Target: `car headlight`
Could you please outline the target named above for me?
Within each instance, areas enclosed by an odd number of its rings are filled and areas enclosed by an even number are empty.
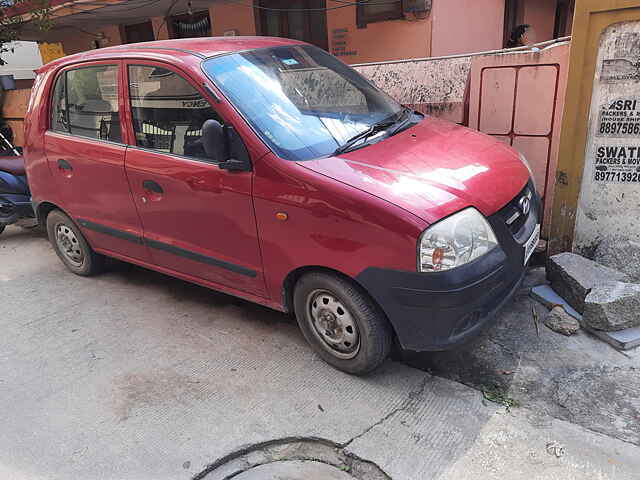
[[[522,162],[529,172],[530,177],[535,190],[537,191],[537,188],[534,175],[531,167],[526,157],[521,153],[520,152],[519,157],[521,162]]]
[[[467,208],[427,228],[422,234],[419,241],[418,256],[418,272],[440,272],[455,268],[470,262],[486,254],[498,245],[494,232],[484,216],[474,208]]]

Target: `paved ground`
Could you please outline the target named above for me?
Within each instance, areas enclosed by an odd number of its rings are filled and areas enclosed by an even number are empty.
[[[563,336],[548,329],[542,322],[548,310],[525,293],[506,307],[495,327],[484,332],[478,340],[465,348],[450,352],[404,356],[407,362],[421,369],[429,369],[439,375],[481,389],[494,389],[531,410],[581,425],[587,428],[640,446],[640,348],[624,352],[618,351],[583,330],[570,337]],[[530,274],[529,280],[537,279],[544,281],[544,270]]]
[[[269,478],[271,467],[261,466],[279,460],[330,464],[337,479],[340,471],[359,479],[391,478],[395,480],[480,478],[487,479],[637,479],[640,468],[640,447],[526,407],[509,410],[483,400],[482,394],[470,387],[392,361],[368,378],[354,378],[329,368],[310,351],[294,323],[284,315],[142,269],[121,269],[87,280],[66,272],[42,235],[10,227],[0,238],[0,332],[0,479],[152,479],[207,478]],[[547,452],[548,444],[565,446],[560,459]]]

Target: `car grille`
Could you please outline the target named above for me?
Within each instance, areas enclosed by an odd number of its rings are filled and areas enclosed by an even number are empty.
[[[531,180],[527,184],[508,204],[495,214],[495,216],[505,223],[512,235],[517,236],[518,232],[522,229],[533,209],[534,195],[534,190]],[[531,201],[531,208],[527,214],[524,215],[519,205],[520,200],[526,195]]]

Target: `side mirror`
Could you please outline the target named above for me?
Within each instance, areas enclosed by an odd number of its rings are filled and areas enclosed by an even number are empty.
[[[202,134],[201,139],[203,148],[207,157],[218,165],[220,169],[231,171],[251,171],[251,166],[250,155],[238,133],[230,126],[223,126],[220,122],[210,119],[205,121],[202,127]]]
[[[229,125],[224,127],[225,138],[228,151],[228,159],[225,161],[219,164],[219,168],[231,171],[251,171],[251,162],[249,153],[242,139],[235,129]]]
[[[202,135],[201,139],[203,148],[207,157],[208,158],[217,163],[223,163],[228,160],[227,144],[222,124],[215,120],[210,119],[205,121],[202,127]]]

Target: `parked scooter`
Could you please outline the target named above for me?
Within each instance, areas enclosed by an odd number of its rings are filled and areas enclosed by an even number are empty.
[[[0,131],[0,150],[2,154],[0,158],[0,233],[2,233],[7,225],[16,223],[24,227],[29,228],[36,226],[34,213],[31,202],[31,194],[28,185],[25,170],[24,162],[19,150],[9,140],[7,130]]]

